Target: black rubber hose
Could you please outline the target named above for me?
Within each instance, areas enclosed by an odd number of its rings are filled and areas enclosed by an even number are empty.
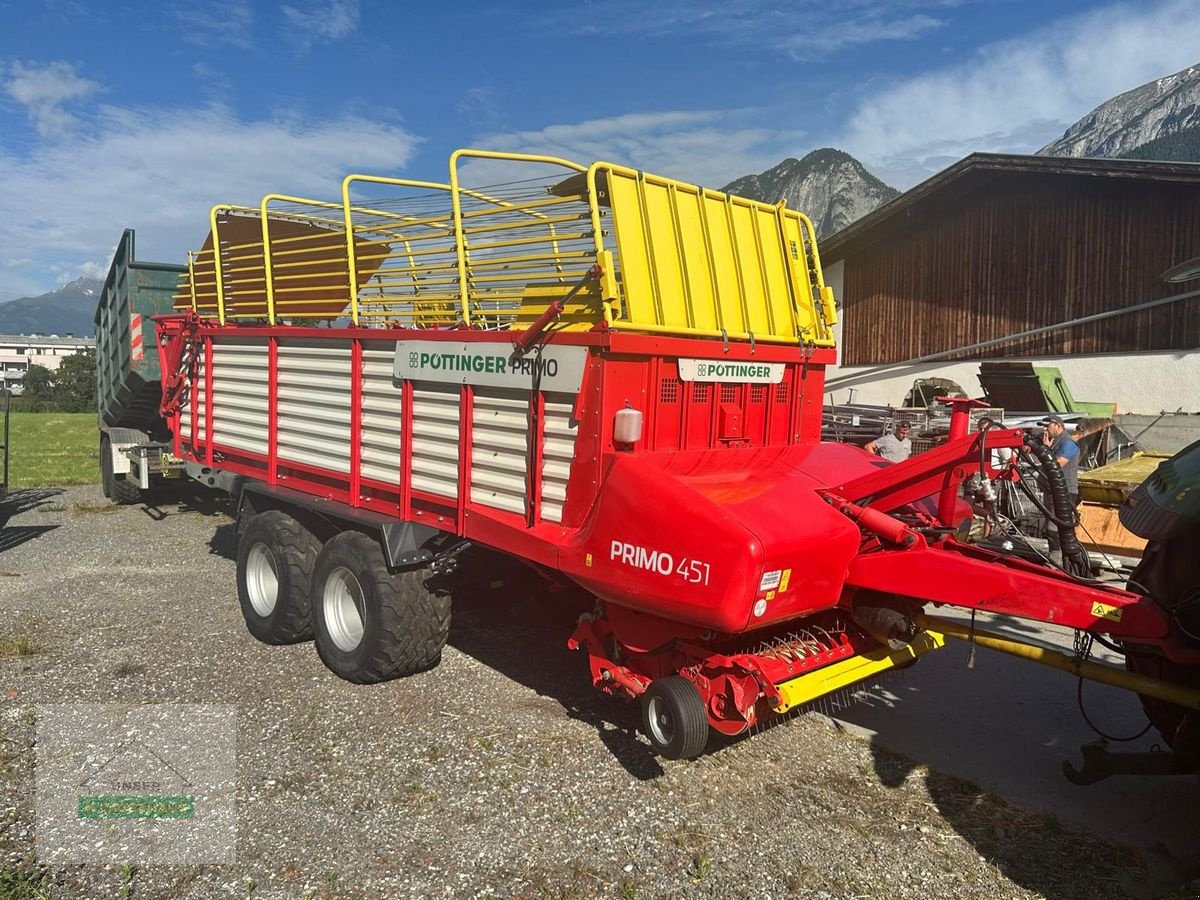
[[[1033,433],[1026,433],[1024,440],[1026,450],[1038,460],[1040,473],[1045,480],[1051,501],[1054,524],[1058,532],[1060,548],[1064,561],[1064,567],[1075,574],[1090,575],[1090,560],[1076,538],[1074,527],[1074,512],[1069,499],[1065,476],[1051,449],[1042,443],[1039,436]]]

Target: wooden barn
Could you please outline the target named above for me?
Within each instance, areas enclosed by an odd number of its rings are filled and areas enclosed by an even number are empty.
[[[841,306],[841,367],[830,372],[829,390],[839,403],[848,400],[851,387],[857,403],[899,404],[916,378],[949,377],[974,395],[980,361],[1019,359],[1060,368],[1078,399],[1114,401],[1123,412],[1200,411],[1200,296],[1168,299],[1200,288],[1200,277],[1189,279],[1185,263],[1200,257],[1200,164],[972,154],[821,243],[822,260]]]

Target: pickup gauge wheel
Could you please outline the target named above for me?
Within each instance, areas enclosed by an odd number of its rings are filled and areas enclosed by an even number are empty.
[[[641,699],[643,729],[656,753],[668,759],[686,759],[698,756],[705,749],[709,734],[709,725],[705,705],[695,685],[682,676],[673,675],[652,681]]]

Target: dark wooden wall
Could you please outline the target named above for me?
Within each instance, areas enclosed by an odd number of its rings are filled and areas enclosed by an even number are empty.
[[[1105,177],[1007,173],[992,177],[967,194],[911,208],[903,226],[860,250],[847,248],[842,301],[846,309],[842,351],[845,364],[859,365],[897,362],[1200,287],[1200,280],[1179,286],[1162,283],[1158,275],[1173,265],[1200,255],[1200,185]],[[955,358],[1013,357],[1200,348],[1200,297],[1006,345]]]

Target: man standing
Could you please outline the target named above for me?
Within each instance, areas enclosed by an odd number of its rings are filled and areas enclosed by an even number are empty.
[[[1049,447],[1058,465],[1062,468],[1067,490],[1073,524],[1079,497],[1078,480],[1079,446],[1067,433],[1062,418],[1053,414],[1044,418],[1039,424],[1044,428],[1043,443]],[[1054,564],[1061,567],[1063,562],[1057,527],[1052,523],[1048,523],[1049,558]],[[1048,491],[1044,494],[1047,507],[1052,510]]]
[[[865,445],[864,449],[893,462],[900,462],[909,458],[912,452],[912,445],[909,436],[912,427],[908,421],[901,421],[895,425],[895,434],[887,433]]]

